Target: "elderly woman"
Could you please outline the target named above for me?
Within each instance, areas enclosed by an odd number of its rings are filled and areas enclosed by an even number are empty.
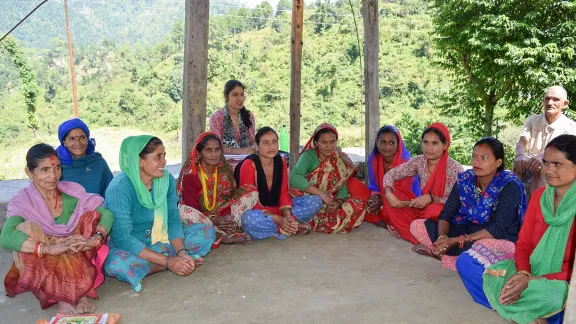
[[[363,221],[366,211],[365,201],[359,198],[350,197],[347,187],[347,183],[357,170],[346,154],[337,149],[338,132],[334,126],[325,123],[318,126],[314,133],[302,150],[298,161],[293,170],[290,178],[291,196],[296,197],[311,195],[320,196],[323,201],[324,205],[318,214],[312,218],[311,224],[314,231],[325,233],[346,233],[359,226]]]
[[[410,242],[416,246],[419,242],[410,232],[410,224],[417,219],[431,219],[436,220],[440,214],[457,178],[458,173],[463,171],[462,166],[456,161],[449,157],[448,151],[451,141],[449,129],[443,123],[434,123],[425,129],[421,137],[423,154],[412,158],[405,163],[387,172],[384,176],[385,199],[384,206],[390,219],[390,225],[389,229],[394,236]],[[395,183],[406,178],[411,178],[417,174],[420,183],[422,195],[417,198],[413,192],[396,187]],[[414,248],[416,253],[426,253],[422,249]]]
[[[561,323],[568,292],[568,282],[572,273],[576,248],[574,240],[574,216],[576,212],[576,135],[560,135],[548,143],[544,152],[543,165],[547,180],[547,186],[536,190],[532,195],[516,245],[514,259],[505,260],[489,266],[486,270],[460,274],[467,288],[477,302],[495,309],[503,318],[519,323]],[[468,280],[468,276],[479,277],[474,280]],[[456,263],[460,271],[460,259]],[[484,291],[485,296],[477,292]]]
[[[7,295],[13,297],[19,293],[30,291],[39,299],[42,310],[58,303],[58,313],[66,314],[90,313],[96,309],[87,298],[98,299],[95,289],[103,282],[102,265],[108,251],[107,247],[101,244],[106,239],[113,222],[112,212],[103,208],[103,199],[99,195],[86,193],[83,187],[77,183],[60,181],[61,173],[61,164],[55,150],[47,144],[37,144],[30,148],[26,156],[27,165],[25,171],[31,181],[29,185],[15,194],[8,204],[7,220],[0,234],[0,244],[5,248],[14,250],[14,262],[4,281]]]
[[[287,236],[308,234],[311,230],[310,222],[315,214],[323,207],[323,201],[319,196],[310,195],[295,197],[291,199],[289,195],[287,165],[285,159],[279,155],[279,145],[277,133],[270,127],[262,127],[256,134],[256,142],[260,153],[250,155],[236,167],[235,175],[241,187],[256,187],[258,191],[258,202],[252,210],[246,211],[242,217],[242,226],[245,232],[255,239],[264,239],[270,237],[283,239]]]
[[[105,264],[105,270],[107,275],[128,283],[137,291],[141,290],[141,280],[147,275],[168,269],[179,276],[189,276],[202,261],[201,257],[208,253],[215,238],[214,228],[203,224],[193,224],[183,229],[178,213],[178,198],[176,192],[176,182],[172,175],[165,169],[166,161],[166,153],[162,141],[156,137],[145,135],[128,137],[123,140],[120,151],[120,165],[122,173],[113,179],[107,191],[105,205],[115,213],[115,219],[110,244],[111,250]]]
[[[182,222],[186,224],[199,223],[215,227],[217,240],[212,248],[217,248],[221,244],[246,244],[250,242],[250,236],[243,234],[241,227],[241,215],[256,203],[257,197],[254,187],[247,190],[237,189],[232,168],[222,154],[223,145],[216,133],[206,132],[199,136],[194,147],[181,170],[177,187],[180,203],[179,209]]]
[[[408,161],[412,157],[405,145],[399,130],[392,125],[387,125],[380,128],[377,133],[375,143],[372,151],[368,158],[367,165],[369,184],[367,188],[360,180],[353,178],[348,182],[348,188],[352,196],[366,200],[367,212],[365,221],[380,227],[388,228],[392,232],[390,225],[390,218],[383,206],[385,196],[383,183],[384,175],[392,169]],[[416,196],[420,196],[420,189],[417,175],[400,180],[395,185],[395,187],[405,191],[410,191]]]
[[[417,219],[411,225],[411,233],[421,243],[417,247],[422,254],[441,259],[443,266],[456,271],[455,261],[458,256],[471,248],[474,242],[483,246],[496,248],[500,246],[509,248],[505,251],[513,255],[514,247],[527,205],[524,187],[519,177],[510,171],[504,170],[504,145],[498,140],[491,137],[485,137],[476,142],[472,154],[472,170],[468,170],[460,174],[437,221],[430,219]]]
[[[97,194],[104,196],[107,188],[113,177],[112,173],[107,163],[100,153],[95,152],[95,140],[90,137],[90,132],[87,126],[82,120],[76,118],[67,121],[61,124],[58,129],[58,136],[61,145],[56,150],[62,164],[62,181],[76,182],[83,186],[87,192]]]

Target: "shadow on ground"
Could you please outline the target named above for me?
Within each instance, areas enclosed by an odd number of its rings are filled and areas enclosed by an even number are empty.
[[[183,278],[167,272],[157,274],[143,280],[143,290],[137,294],[126,284],[109,277],[98,291],[101,299],[95,302],[100,312],[116,312],[122,315],[122,323],[349,323],[507,323],[494,312],[473,302],[456,273],[442,268],[438,261],[411,253],[409,243],[392,238],[387,231],[365,223],[358,229],[347,235],[312,234],[304,237],[290,238],[284,241],[270,240],[254,242],[248,246],[224,246],[210,253],[205,259],[205,263],[191,277]],[[6,297],[2,286],[0,294],[0,324],[36,323],[37,318],[54,316],[55,308],[42,311],[31,293],[20,295],[13,299]],[[6,251],[0,251],[0,274],[3,278],[11,263],[12,255]]]

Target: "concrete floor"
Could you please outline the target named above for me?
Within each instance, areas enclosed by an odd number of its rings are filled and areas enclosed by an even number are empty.
[[[387,231],[365,223],[350,234],[342,235],[311,234],[307,236],[290,238],[284,241],[270,240],[254,242],[247,246],[224,246],[210,253],[205,259],[205,264],[187,279],[167,272],[156,274],[144,279],[142,292],[136,293],[126,284],[109,277],[98,291],[101,299],[95,302],[99,311],[121,313],[121,323],[487,323],[507,323],[494,312],[474,303],[466,291],[457,274],[441,267],[438,261],[411,253],[409,243],[392,238]],[[33,323],[40,318],[48,318],[54,315],[56,307],[43,311],[31,293],[22,294],[13,299],[5,297],[3,286],[0,290],[0,323]],[[0,274],[3,278],[11,263],[12,253],[0,250]]]

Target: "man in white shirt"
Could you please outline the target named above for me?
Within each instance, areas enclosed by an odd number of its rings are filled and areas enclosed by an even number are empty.
[[[542,114],[532,115],[525,121],[522,133],[516,146],[516,157],[514,163],[514,172],[521,177],[527,188],[527,193],[529,197],[533,191],[546,184],[545,172],[541,172],[543,155],[546,145],[554,138],[563,134],[569,134],[576,135],[576,123],[563,114],[563,110],[568,107],[567,91],[561,86],[552,86],[547,90],[542,102],[544,111]]]

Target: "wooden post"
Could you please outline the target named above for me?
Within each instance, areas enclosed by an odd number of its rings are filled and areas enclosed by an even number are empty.
[[[67,0],[64,0],[65,16],[67,35],[69,53],[70,69],[72,86],[73,98],[73,102],[75,114],[75,118],[79,118],[79,110],[77,92],[76,82],[75,75],[75,70],[73,52],[72,40],[71,36],[67,4]]]
[[[182,158],[184,162],[192,149],[197,138],[206,128],[207,83],[208,44],[209,20],[209,0],[186,0],[185,17],[185,39],[184,62],[183,103],[183,124],[182,135],[183,145]]]
[[[363,0],[364,43],[364,75],[365,97],[365,155],[367,159],[376,139],[375,138],[377,132],[380,127],[380,122],[379,99],[380,95],[379,82],[379,31],[378,0]]]
[[[292,170],[297,161],[299,156],[300,136],[301,101],[301,75],[303,36],[303,24],[304,0],[293,0],[292,21],[291,52],[291,74],[290,97],[290,170]]]
[[[566,308],[563,321],[564,324],[576,324],[576,279],[575,281],[576,275],[576,267],[573,269],[571,277],[572,279],[569,285],[569,289],[567,297]],[[576,260],[575,263],[576,266]]]

